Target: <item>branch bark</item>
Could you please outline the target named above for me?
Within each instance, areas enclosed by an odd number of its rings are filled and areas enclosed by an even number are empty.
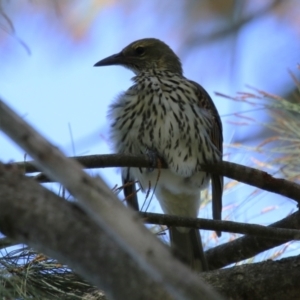
[[[295,300],[299,299],[300,289],[299,281],[300,271],[300,258],[299,256],[274,261],[269,260],[259,263],[247,264],[231,268],[218,270],[203,274],[203,278],[213,286],[221,293],[229,299],[244,300],[262,299],[267,300],[282,300],[284,299]]]

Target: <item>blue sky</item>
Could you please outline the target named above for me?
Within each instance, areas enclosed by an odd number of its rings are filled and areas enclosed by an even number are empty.
[[[2,44],[0,67],[0,96],[14,109],[68,156],[109,153],[110,149],[107,134],[108,129],[106,115],[107,107],[117,94],[131,85],[130,79],[133,75],[130,71],[119,67],[93,68],[94,63],[107,56],[118,52],[129,43],[139,38],[154,37],[164,40],[178,53],[182,60],[185,76],[198,82],[211,94],[222,117],[224,130],[224,143],[228,144],[260,130],[260,125],[238,126],[229,123],[240,120],[229,114],[245,111],[252,108],[217,96],[213,92],[219,92],[233,96],[239,91],[248,91],[246,84],[277,94],[282,94],[294,85],[286,69],[296,72],[296,65],[299,61],[300,44],[295,42],[299,38],[289,23],[271,15],[246,25],[237,36],[192,48],[185,47],[185,31],[189,26],[189,20],[185,20],[179,6],[173,15],[169,15],[164,6],[157,10],[159,2],[154,0],[152,4],[139,4],[134,11],[117,4],[103,8],[89,28],[84,38],[77,42],[63,29],[40,13],[16,13],[11,16],[18,36],[27,44],[31,51],[30,57],[21,45],[11,36],[7,35]],[[239,185],[225,192],[223,217],[235,220],[265,224],[271,223],[297,207],[292,201],[264,193],[251,197],[252,188]],[[5,162],[10,161],[22,161],[25,154],[0,132],[0,159]],[[231,153],[229,159],[236,162],[249,165],[254,154],[243,149],[236,150],[225,148],[225,153]],[[110,186],[120,183],[118,170],[105,168],[101,173]],[[193,31],[208,35],[217,28],[215,20],[206,25],[196,24]],[[256,118],[261,122],[266,120],[265,111],[260,111],[244,115]],[[274,206],[273,212],[263,214],[262,210],[269,206]],[[151,207],[151,211],[158,211],[158,204],[154,201]],[[201,216],[210,217],[210,210],[201,211]],[[245,140],[245,146],[249,146],[254,142]]]

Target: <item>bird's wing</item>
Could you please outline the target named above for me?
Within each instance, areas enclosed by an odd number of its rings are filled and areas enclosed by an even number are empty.
[[[193,81],[189,81],[196,86],[197,90],[196,92],[199,99],[199,106],[207,110],[212,114],[214,122],[212,128],[209,133],[213,143],[217,148],[220,152],[220,157],[222,160],[223,150],[223,144],[222,123],[219,114],[211,98],[202,86],[197,83]],[[211,175],[212,183],[212,199],[213,215],[213,219],[217,220],[221,220],[222,206],[223,181],[223,176],[213,174]]]

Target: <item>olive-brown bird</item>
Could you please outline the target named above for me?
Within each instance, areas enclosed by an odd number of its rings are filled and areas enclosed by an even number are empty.
[[[200,191],[208,186],[210,179],[212,180],[212,201],[213,219],[221,220],[223,181],[223,177],[201,171],[201,164],[222,160],[222,124],[217,110],[212,100],[208,94],[199,84],[184,77],[181,63],[179,59],[169,46],[156,38],[146,38],[131,43],[119,53],[108,57],[98,62],[95,66],[121,65],[133,71],[137,75],[133,78],[134,84],[127,91],[122,93],[110,107],[109,111],[111,140],[117,153],[131,154],[135,155],[144,154],[156,155],[167,163],[168,168],[160,171],[143,168],[124,168],[122,172],[123,181],[138,180],[143,191],[151,187],[160,203],[163,210],[166,214],[193,218],[197,217],[200,205]],[[170,236],[171,244],[190,266],[193,270],[200,271],[208,268],[203,251],[199,230],[180,227],[170,227]],[[137,200],[134,196],[130,206],[138,210]],[[127,186],[125,191],[127,195],[133,192],[134,187]]]

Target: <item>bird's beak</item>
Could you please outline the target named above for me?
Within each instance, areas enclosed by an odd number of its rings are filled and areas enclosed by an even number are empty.
[[[101,60],[94,65],[94,67],[105,66],[116,65],[120,65],[124,63],[124,56],[122,52],[115,54]]]

